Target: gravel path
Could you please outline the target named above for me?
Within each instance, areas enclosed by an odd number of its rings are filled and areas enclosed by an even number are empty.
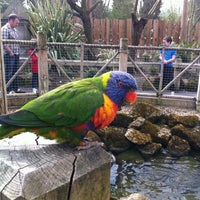
[[[162,110],[163,110],[164,113],[169,114],[174,114],[172,113],[183,116],[190,115],[197,115],[199,118],[200,120],[200,112],[195,111],[197,110],[186,109],[174,107],[169,107],[159,106],[155,106],[158,108]]]

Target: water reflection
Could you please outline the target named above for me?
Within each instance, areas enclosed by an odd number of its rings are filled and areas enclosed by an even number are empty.
[[[134,151],[130,151],[117,156],[117,162],[111,167],[111,192],[114,196],[119,197],[126,196],[132,193],[137,192],[141,192],[152,200],[200,200],[200,162],[198,161],[192,156],[183,157],[179,158],[171,157],[166,154],[161,154],[155,157],[147,159],[142,158],[139,154]]]

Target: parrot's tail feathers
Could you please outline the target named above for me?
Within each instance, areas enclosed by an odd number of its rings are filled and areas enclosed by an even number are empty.
[[[26,130],[25,128],[21,128],[13,126],[11,126],[1,125],[0,128],[0,139],[6,138],[10,138],[21,133],[26,131]]]
[[[40,120],[34,113],[24,110],[19,110],[17,111],[9,114],[3,115],[0,116],[0,124],[9,126],[24,127],[45,127],[50,125],[44,121]]]

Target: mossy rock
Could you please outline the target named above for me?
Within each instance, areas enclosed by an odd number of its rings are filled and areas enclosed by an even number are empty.
[[[154,106],[150,104],[141,102],[139,103],[137,103],[133,106],[132,113],[133,116],[138,116],[136,117],[140,116],[153,122],[157,122],[160,121],[163,115],[162,111],[158,108],[157,108]]]
[[[178,124],[182,124],[187,127],[192,127],[190,128],[197,126],[199,124],[199,120],[198,116],[194,115],[181,116],[176,114],[171,114],[169,117],[168,124],[171,128],[172,127]]]
[[[139,146],[138,149],[142,154],[148,156],[146,155],[150,156],[154,155],[160,151],[162,147],[163,146],[159,143],[151,143],[143,146]]]
[[[133,121],[133,122],[129,124],[129,128],[133,128],[137,130],[140,130],[143,125],[145,121],[145,118],[141,117],[138,117],[138,118]]]
[[[103,142],[104,142],[108,149],[109,150],[112,152],[122,152],[130,148],[132,144],[131,143],[125,136],[126,130],[125,128],[119,127],[110,126],[108,127],[107,127],[98,131],[97,133]]]
[[[174,156],[181,156],[188,155],[188,153],[189,153],[191,149],[189,144],[188,141],[180,137],[176,136],[172,136],[172,137],[169,142],[167,148],[170,154]]]
[[[180,137],[188,141],[189,142],[192,149],[197,150],[199,151],[200,149],[200,127],[198,126],[194,128],[190,128],[186,127],[181,124],[179,124],[175,126],[171,129],[171,132],[172,134]]]
[[[161,127],[155,124],[154,124],[147,120],[146,119],[142,127],[141,128],[141,132],[143,132],[147,134],[150,134],[152,138],[152,141],[158,143],[160,143],[165,146],[168,142],[171,136],[170,131],[168,129],[164,128]]]
[[[147,120],[146,119],[142,127],[141,128],[141,132],[148,133],[154,138],[154,136],[155,138],[157,134],[160,130],[160,127],[154,124]]]
[[[122,127],[127,128],[132,121],[133,121],[133,117],[125,113],[119,111],[116,116],[114,120],[111,124],[111,126]]]
[[[140,145],[144,145],[148,143],[151,143],[152,141],[151,135],[150,134],[146,134],[132,128],[131,128],[127,130],[125,136],[128,140],[135,144]]]

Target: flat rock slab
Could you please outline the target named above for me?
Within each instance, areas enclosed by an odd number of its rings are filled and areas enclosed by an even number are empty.
[[[85,200],[83,199],[92,200],[110,200],[110,155],[105,150],[100,147],[94,147],[87,150],[81,150],[79,151],[69,147],[67,144],[52,144],[50,145],[32,145],[8,146],[0,147],[0,200],[24,200],[22,199],[31,200]]]

